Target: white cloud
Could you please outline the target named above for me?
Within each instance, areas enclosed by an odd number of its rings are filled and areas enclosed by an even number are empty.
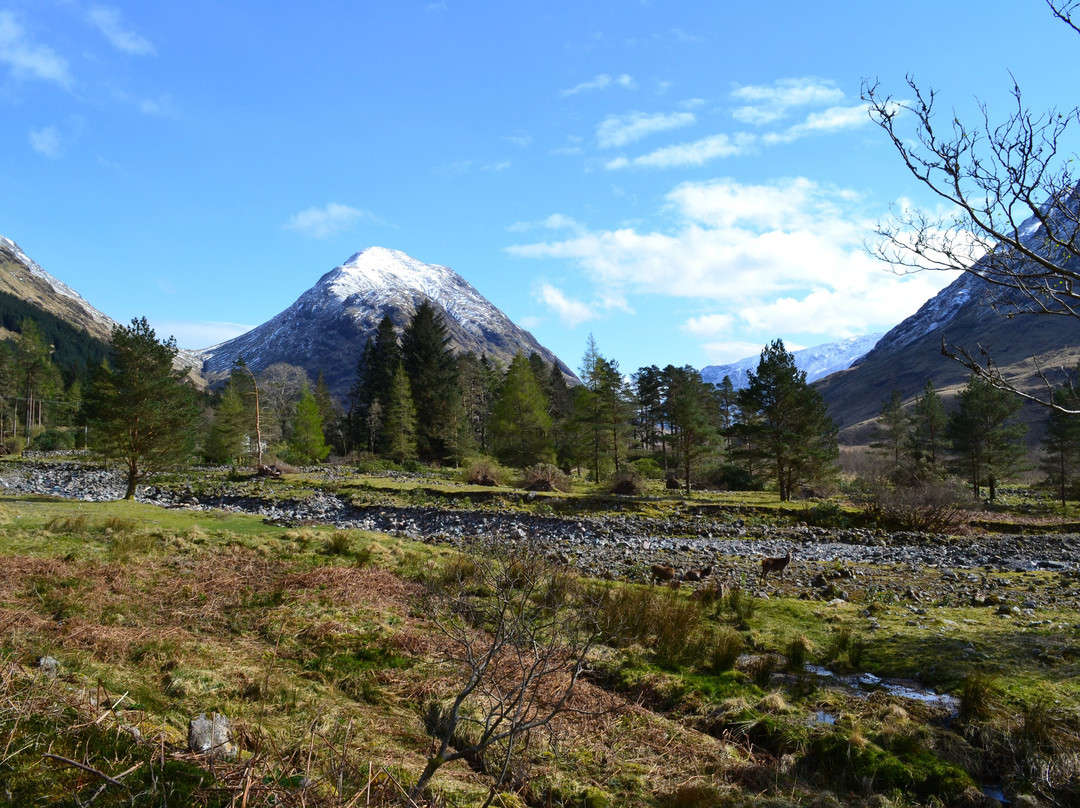
[[[120,13],[117,9],[109,7],[96,5],[91,7],[87,13],[87,18],[112,45],[123,52],[133,55],[152,55],[156,52],[153,44],[144,37],[123,23]]]
[[[693,166],[700,166],[714,159],[736,156],[747,153],[755,144],[757,140],[756,136],[746,133],[738,133],[731,135],[721,133],[691,142],[664,147],[647,154],[631,159],[619,157],[606,163],[605,167],[612,171],[630,166],[649,168],[667,168]]]
[[[582,323],[597,318],[597,313],[593,308],[582,302],[570,299],[559,289],[547,283],[540,285],[537,295],[538,299],[555,313],[565,325],[572,328]]]
[[[505,136],[503,139],[511,143],[520,147],[525,148],[531,145],[533,141],[533,137],[527,132],[522,131],[513,135]]]
[[[621,147],[655,133],[688,126],[696,122],[695,114],[685,112],[649,114],[641,112],[634,112],[624,115],[610,115],[597,126],[597,135],[598,145],[602,148]]]
[[[759,355],[763,347],[761,343],[736,340],[709,342],[705,343],[701,346],[710,360],[712,364],[730,364],[745,358]],[[792,350],[791,345],[786,345],[787,350]]]
[[[167,95],[162,95],[155,99],[144,99],[140,104],[140,111],[146,115],[175,119],[179,117],[171,97]]]
[[[297,214],[285,225],[287,229],[295,230],[313,238],[327,238],[349,230],[360,221],[377,222],[378,218],[366,211],[338,203],[330,203],[322,208],[310,208]]]
[[[831,82],[812,77],[781,79],[771,86],[757,85],[738,86],[731,94],[734,99],[749,103],[733,110],[733,116],[740,122],[757,125],[771,123],[784,117],[792,107],[805,106],[821,106],[827,104],[836,104],[844,98],[844,93]]]
[[[11,11],[0,11],[0,62],[8,65],[14,75],[18,78],[30,77],[55,82],[66,89],[73,83],[66,60],[47,46],[34,43]]]
[[[683,327],[687,332],[698,336],[714,336],[728,332],[735,322],[735,318],[729,314],[710,314],[692,318],[685,323]]]
[[[580,224],[564,237],[509,247],[509,252],[517,256],[565,261],[581,269],[600,300],[637,295],[690,299],[707,306],[708,313],[688,320],[685,330],[716,345],[718,336],[757,334],[763,341],[790,333],[813,334],[834,338],[890,328],[954,278],[956,273],[925,273],[900,279],[865,251],[863,237],[874,230],[856,194],[798,178],[763,185],[744,185],[729,179],[680,184],[667,195],[666,205],[657,217],[675,222],[669,229],[624,228],[593,231]]]
[[[850,107],[833,107],[821,112],[811,113],[802,123],[789,127],[785,132],[764,134],[762,138],[767,145],[774,145],[780,143],[789,143],[808,135],[826,133],[859,127],[871,123],[867,104],[862,104]]]
[[[614,86],[630,89],[635,89],[637,85],[633,78],[627,74],[620,74],[614,77],[605,73],[561,92],[561,96],[570,96],[592,91],[601,90]]]
[[[32,130],[29,134],[29,140],[31,147],[34,151],[47,157],[54,158],[59,157],[62,153],[62,143],[60,134],[56,127],[49,126],[38,130]]]

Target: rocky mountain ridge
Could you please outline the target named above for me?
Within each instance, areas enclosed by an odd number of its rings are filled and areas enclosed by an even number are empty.
[[[203,360],[203,370],[212,380],[225,377],[239,356],[256,372],[279,361],[303,367],[313,378],[321,371],[331,392],[343,398],[355,380],[355,368],[368,338],[373,337],[383,316],[388,314],[400,330],[405,326],[421,301],[429,300],[443,316],[453,349],[459,353],[472,352],[507,364],[519,350],[526,355],[535,352],[572,378],[570,369],[526,331],[518,326],[451,268],[422,262],[400,251],[375,246],[353,254],[345,263],[327,273],[288,308],[267,322],[238,337],[199,352]]]

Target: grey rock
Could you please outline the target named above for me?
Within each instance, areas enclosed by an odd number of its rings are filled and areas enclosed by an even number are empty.
[[[189,749],[192,753],[208,755],[212,757],[226,759],[234,759],[237,755],[237,748],[233,742],[230,722],[226,716],[214,712],[209,719],[205,713],[200,713],[198,717],[190,720],[188,737]]]

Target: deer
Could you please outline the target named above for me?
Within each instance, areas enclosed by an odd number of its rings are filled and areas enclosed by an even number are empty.
[[[783,579],[785,569],[790,562],[791,558],[791,553],[790,548],[786,551],[786,555],[782,557],[769,557],[762,559],[762,566],[761,577],[763,581],[770,572],[778,572]]]
[[[672,566],[664,564],[654,563],[651,568],[651,582],[656,583],[673,582],[676,577],[676,569]]]
[[[696,569],[689,570],[684,574],[683,579],[692,582],[699,582],[704,581],[713,573],[713,566],[709,565],[695,570]]]

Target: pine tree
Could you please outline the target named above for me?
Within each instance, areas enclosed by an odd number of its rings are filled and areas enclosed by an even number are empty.
[[[417,458],[416,436],[417,432],[417,414],[414,406],[408,376],[400,363],[395,372],[383,414],[381,444],[385,455],[398,463]]]
[[[1067,512],[1067,496],[1071,482],[1080,468],[1080,416],[1067,414],[1059,410],[1050,410],[1045,434],[1041,442],[1044,453],[1042,466],[1057,486],[1063,514]],[[1054,401],[1066,410],[1080,410],[1080,393],[1071,385],[1054,391]]]
[[[1010,392],[996,388],[979,376],[972,375],[966,387],[957,396],[959,407],[950,417],[947,426],[947,434],[958,457],[958,466],[967,470],[975,498],[979,499],[979,487],[984,484],[989,488],[988,501],[995,501],[999,481],[1018,469],[1025,452],[1023,437],[1026,432],[1026,425],[1007,422],[1021,407],[1022,400]]]
[[[504,383],[492,412],[491,429],[496,455],[503,463],[520,468],[537,463],[552,463],[555,457],[551,434],[551,417],[547,410],[548,402],[536,378],[536,371],[522,353],[518,352],[509,366]]]
[[[912,422],[911,439],[916,462],[928,459],[931,464],[937,464],[942,458],[942,451],[945,429],[948,422],[948,415],[940,396],[936,391],[932,380],[928,379],[924,387],[923,395],[916,399],[912,412]]]
[[[292,435],[288,443],[289,458],[300,464],[308,464],[322,461],[330,453],[330,447],[326,445],[319,405],[309,388],[306,384],[301,390],[296,406]]]
[[[748,386],[739,392],[739,401],[744,413],[742,428],[746,435],[748,452],[768,466],[775,481],[782,501],[790,500],[800,484],[821,480],[833,474],[838,453],[836,424],[828,417],[824,400],[806,381],[806,372],[798,369],[792,355],[785,350],[782,340],[776,340],[762,351],[757,370],[748,374]]]
[[[717,435],[715,405],[716,401],[710,386],[705,384],[697,370],[689,366],[679,368],[669,365],[663,371],[665,392],[664,408],[670,428],[668,439],[673,449],[673,459],[682,476],[687,494],[690,493],[694,470],[700,461],[715,451]]]
[[[408,376],[417,418],[417,452],[421,459],[439,461],[448,459],[453,455],[456,420],[460,413],[457,409],[457,362],[449,346],[449,336],[442,317],[428,300],[419,305],[402,336],[402,364]]]
[[[870,445],[874,448],[881,449],[891,456],[894,468],[899,468],[901,464],[901,452],[908,440],[908,435],[911,419],[904,408],[901,391],[894,389],[887,400],[883,404],[881,412],[877,420],[878,424],[877,430],[880,441]]]
[[[189,461],[195,450],[198,409],[193,388],[183,380],[186,373],[174,370],[173,363],[177,350],[174,338],[161,343],[145,318],[133,320],[131,326],[115,326],[112,333],[112,349],[109,363],[96,373],[84,405],[92,443],[105,457],[123,461],[127,472],[125,499],[134,499],[137,484],[148,474]]]
[[[623,447],[629,427],[631,410],[627,390],[616,362],[605,359],[598,351],[593,337],[590,333],[581,368],[582,385],[575,393],[574,409],[575,417],[583,442],[584,455],[590,464],[595,483],[599,481],[609,468],[619,471],[624,456]]]
[[[477,451],[486,454],[490,452],[489,423],[493,405],[502,381],[501,374],[496,371],[486,356],[477,357],[474,353],[469,352],[458,357],[458,380],[459,396],[465,434],[459,440],[460,450],[465,454]]]

